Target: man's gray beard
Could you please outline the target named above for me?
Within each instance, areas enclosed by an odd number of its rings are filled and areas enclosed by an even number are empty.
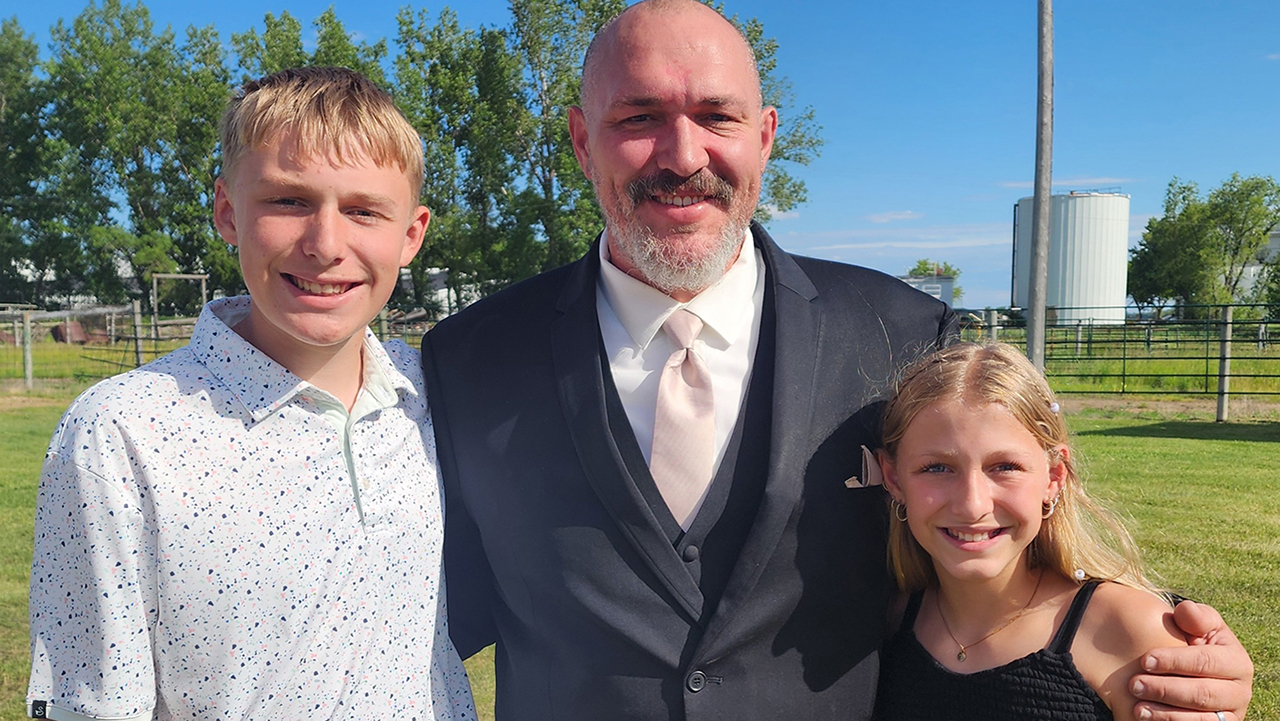
[[[649,227],[635,221],[619,223],[607,217],[610,240],[650,285],[668,294],[679,292],[699,293],[712,285],[721,278],[734,260],[745,239],[749,222],[744,223],[732,218],[727,220],[714,247],[707,254],[697,257],[674,253],[671,247],[658,238]]]

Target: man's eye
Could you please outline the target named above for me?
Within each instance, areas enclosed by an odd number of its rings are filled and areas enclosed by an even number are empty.
[[[932,463],[924,466],[920,469],[920,473],[946,473],[949,469],[945,464],[939,463]]]

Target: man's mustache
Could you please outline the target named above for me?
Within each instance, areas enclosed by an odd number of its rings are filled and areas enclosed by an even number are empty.
[[[704,169],[689,177],[682,177],[669,170],[663,170],[631,181],[626,187],[627,193],[633,204],[637,204],[642,200],[654,195],[703,196],[726,203],[732,200],[734,188],[728,181]]]

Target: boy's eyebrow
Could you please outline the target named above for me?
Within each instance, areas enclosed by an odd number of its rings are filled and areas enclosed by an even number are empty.
[[[275,178],[265,175],[260,177],[260,185],[274,193],[284,193],[302,195],[308,195],[314,191],[313,186],[283,178]],[[360,190],[344,194],[344,202],[354,201],[359,204],[365,205],[394,207],[397,203],[395,199],[383,194]]]

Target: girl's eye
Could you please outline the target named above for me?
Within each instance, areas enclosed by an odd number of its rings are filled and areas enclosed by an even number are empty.
[[[932,463],[924,466],[920,469],[920,473],[946,473],[949,469],[945,464],[939,463]]]
[[[1003,462],[995,465],[994,469],[999,472],[1016,472],[1022,470],[1022,466],[1015,462]]]

